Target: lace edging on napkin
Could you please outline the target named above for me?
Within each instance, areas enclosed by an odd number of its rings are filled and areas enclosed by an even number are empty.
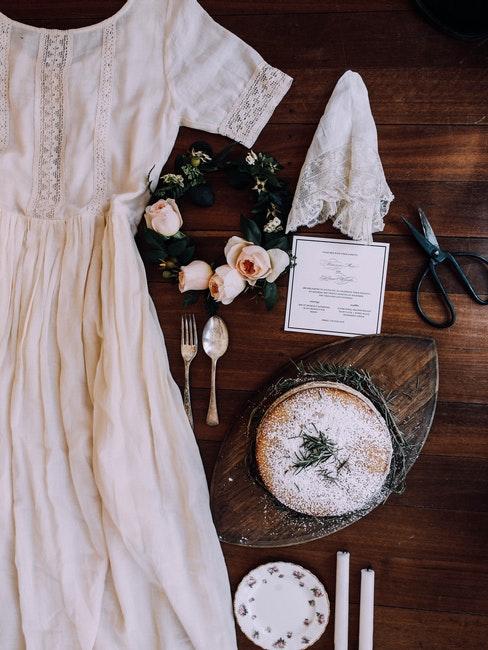
[[[346,235],[354,239],[372,243],[372,233],[382,231],[384,227],[384,218],[394,197],[387,184],[378,153],[365,145],[352,152],[351,147],[347,146],[322,154],[306,164],[301,173],[287,225],[286,232],[294,231],[300,226],[312,227],[333,218],[333,225]]]

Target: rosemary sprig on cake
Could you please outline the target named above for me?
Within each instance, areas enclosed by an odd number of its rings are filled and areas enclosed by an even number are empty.
[[[402,493],[405,486],[407,456],[411,455],[414,451],[409,441],[407,441],[396,423],[389,406],[389,396],[377,387],[369,373],[363,369],[358,369],[348,365],[341,365],[318,362],[308,364],[304,362],[299,362],[294,364],[297,374],[293,377],[282,378],[269,388],[268,397],[273,397],[299,385],[314,381],[331,381],[343,383],[360,392],[370,400],[384,418],[392,436],[393,448],[393,456],[391,470],[386,483],[390,490],[397,493]]]
[[[347,459],[340,460],[338,455],[339,451],[338,445],[331,440],[323,431],[318,430],[314,423],[312,426],[313,432],[304,428],[301,432],[302,440],[299,451],[295,453],[295,460],[291,467],[296,474],[306,469],[329,463],[328,467],[321,467],[316,471],[324,480],[335,481],[339,472],[347,465]],[[330,460],[335,460],[333,467],[330,467]]]

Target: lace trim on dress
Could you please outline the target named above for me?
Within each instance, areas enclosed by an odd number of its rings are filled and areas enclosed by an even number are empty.
[[[256,71],[242,94],[227,116],[219,127],[218,132],[239,142],[245,146],[251,147],[272,113],[289,88],[293,80],[290,76],[278,69],[264,63]]]
[[[3,21],[0,24],[0,150],[5,149],[9,143],[9,57],[11,34],[11,25]]]
[[[113,84],[115,61],[116,39],[116,23],[110,23],[103,29],[102,57],[95,123],[94,154],[94,168],[95,172],[94,185],[94,193],[90,203],[91,208],[97,210],[108,193],[109,181],[109,174],[107,156],[107,147],[108,131],[111,121],[111,111],[113,95]]]
[[[35,218],[54,218],[63,193],[63,166],[65,138],[65,75],[70,63],[72,47],[72,35],[68,32],[55,31],[41,34],[39,46],[37,77],[39,84],[39,130],[33,198],[31,212]]]
[[[384,227],[384,218],[394,197],[387,184],[378,153],[370,147],[361,147],[352,154],[350,145],[321,154],[306,165],[301,174],[286,228],[287,232],[294,231],[300,226],[312,227],[333,217],[333,225],[346,235],[356,240],[360,240],[370,243],[372,239],[372,233],[382,231]]]

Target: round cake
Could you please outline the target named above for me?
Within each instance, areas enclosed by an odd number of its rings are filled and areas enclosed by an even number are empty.
[[[313,382],[288,391],[270,406],[259,423],[256,439],[256,460],[260,475],[266,487],[281,503],[298,512],[316,516],[338,516],[364,508],[373,503],[379,496],[389,471],[393,452],[390,432],[383,417],[365,396],[344,384],[332,382]]]

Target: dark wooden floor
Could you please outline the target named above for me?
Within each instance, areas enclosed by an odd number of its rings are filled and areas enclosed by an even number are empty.
[[[488,311],[469,301],[454,281],[450,284],[460,313],[455,328],[435,332],[418,319],[412,306],[410,288],[423,260],[399,220],[422,204],[446,248],[488,253],[488,43],[468,44],[449,39],[429,27],[404,0],[201,0],[204,7],[221,23],[257,48],[268,61],[292,75],[296,80],[254,148],[269,151],[286,165],[285,176],[294,184],[316,126],[337,78],[348,68],[359,71],[368,86],[386,175],[395,196],[384,233],[376,239],[391,244],[383,328],[385,332],[435,336],[438,344],[440,364],[439,404],[433,428],[422,455],[409,476],[406,492],[348,529],[320,541],[275,551],[224,546],[233,589],[247,570],[269,559],[295,560],[316,571],[334,597],[335,551],[346,546],[352,553],[351,616],[351,648],[356,647],[360,567],[371,563],[377,572],[375,643],[376,650],[452,649],[481,650],[488,647]],[[287,360],[334,339],[283,332],[285,283],[281,288],[282,302],[272,314],[243,298],[221,312],[230,328],[231,349],[221,362],[218,379],[222,424],[214,429],[204,426],[209,366],[202,352],[193,363],[196,430],[204,462],[210,475],[225,430],[249,395]],[[48,27],[75,27],[96,22],[114,13],[124,2],[89,0],[1,0],[0,10],[19,20]],[[218,202],[210,211],[183,206],[186,229],[194,231],[202,255],[216,256],[228,236],[238,230],[239,214],[248,208],[248,197],[234,194],[217,181]],[[181,384],[182,374],[178,339],[181,297],[150,272],[150,287],[167,341],[173,374]],[[182,129],[175,150],[180,151],[201,135],[219,148],[226,139]],[[332,649],[332,627],[316,648]],[[239,649],[255,647],[239,635]],[[206,318],[202,307],[196,310],[200,327]],[[326,226],[316,232],[335,233]]]

